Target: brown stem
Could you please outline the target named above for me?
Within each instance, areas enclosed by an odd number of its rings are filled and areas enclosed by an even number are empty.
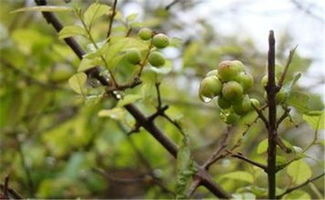
[[[264,170],[265,171],[267,171],[267,166],[266,166],[262,164],[252,160],[246,157],[240,153],[234,153],[230,151],[226,151],[229,152],[231,155],[231,157],[237,158],[251,164],[260,168]]]
[[[281,88],[284,82],[287,72],[292,61],[292,59],[296,50],[298,46],[297,46],[291,50],[290,51],[288,59],[284,70],[281,76],[279,83],[279,88]]]
[[[268,151],[267,149],[268,156],[267,163],[268,185],[268,195],[269,199],[276,199],[276,191],[275,193],[276,187],[276,147],[277,143],[276,140],[277,136],[276,109],[276,104],[275,97],[278,89],[275,83],[275,42],[274,33],[271,29],[269,36],[269,40],[268,63],[268,82],[266,87],[268,103],[268,141]]]
[[[112,11],[112,14],[111,14],[108,28],[107,35],[106,37],[109,38],[112,30],[112,26],[114,21],[114,16],[115,18],[116,12],[117,0],[114,0]]]
[[[302,183],[296,186],[289,188],[284,192],[281,194],[276,196],[277,199],[279,199],[285,195],[294,191],[301,188],[302,187],[324,176],[325,175],[324,171],[323,173],[313,178],[309,179]]]

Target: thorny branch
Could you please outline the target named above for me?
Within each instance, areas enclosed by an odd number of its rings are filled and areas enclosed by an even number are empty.
[[[124,106],[127,111],[136,119],[138,124],[142,126],[145,129],[172,155],[176,158],[177,154],[177,148],[175,144],[168,138],[164,134],[154,123],[153,121],[148,119],[140,110],[132,104],[129,104]],[[202,178],[202,185],[204,186],[211,192],[215,195],[220,198],[230,198],[230,195],[223,190],[220,186],[216,184],[208,173],[204,170],[199,170],[196,176]],[[86,70],[86,74],[91,77],[98,79],[103,86],[109,86],[110,84],[106,78],[100,75],[98,67],[96,67]],[[43,15],[47,22],[53,25],[58,33],[62,28],[63,26],[53,13],[47,12],[42,12]],[[73,38],[69,37],[70,38],[65,38],[65,42],[70,46],[81,60],[85,52],[81,48]],[[35,0],[38,5],[45,5],[47,4],[46,0]],[[116,97],[113,92],[112,95]]]

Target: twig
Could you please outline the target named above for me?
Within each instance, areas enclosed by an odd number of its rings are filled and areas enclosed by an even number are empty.
[[[280,124],[281,124],[283,120],[287,118],[290,114],[289,115],[290,111],[290,108],[286,107],[283,107],[284,111],[284,112],[280,118],[278,120],[276,124],[277,124],[276,127],[277,128],[278,128]]]
[[[275,139],[276,141],[276,143],[280,148],[281,149],[285,152],[287,153],[291,153],[293,151],[289,148],[288,148],[278,135],[277,135]]]
[[[172,6],[179,2],[181,0],[175,0],[173,1],[165,7],[165,10],[169,10]]]
[[[321,117],[320,116],[317,123],[317,127],[314,133],[314,135],[313,139],[309,145],[301,152],[304,153],[308,150],[309,150],[309,148],[315,144],[316,144],[316,143],[318,139],[318,128],[321,121]]]
[[[279,81],[278,87],[281,88],[284,82],[287,72],[292,61],[292,59],[296,50],[298,46],[298,44],[296,47],[291,50],[290,51],[288,59],[286,65]]]
[[[323,173],[313,178],[309,179],[302,183],[296,186],[289,188],[284,192],[281,194],[276,196],[276,198],[280,199],[281,198],[285,195],[303,187],[309,183],[314,181],[324,176],[325,175],[324,171]]]
[[[115,18],[116,12],[117,0],[114,0],[112,11],[112,13],[109,20],[109,24],[106,38],[109,38],[112,30],[112,26],[114,21],[114,16]]]
[[[232,152],[228,150],[226,150],[229,154],[230,152],[231,157],[237,158],[251,164],[260,168],[264,170],[265,171],[267,171],[267,166],[264,165],[255,161],[251,160],[248,158],[244,156],[240,153],[239,152],[235,153]]]
[[[268,115],[269,113],[268,120],[268,149],[267,169],[268,179],[268,199],[275,199],[276,197],[276,147],[277,143],[276,140],[277,136],[276,121],[276,103],[275,98],[276,94],[279,89],[276,87],[275,80],[275,42],[274,33],[271,29],[269,36],[269,40],[268,63],[268,82],[266,87],[268,103]]]
[[[262,112],[259,108],[255,107],[255,105],[251,104],[253,108],[254,108],[257,113],[259,118],[264,122],[266,128],[267,128],[268,130],[269,124],[266,118]]]

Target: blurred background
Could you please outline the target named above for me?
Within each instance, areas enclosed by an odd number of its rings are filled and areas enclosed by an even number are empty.
[[[176,166],[174,159],[144,130],[127,137],[134,124],[133,118],[124,112],[124,119],[117,119],[98,117],[97,113],[104,108],[110,108],[115,104],[111,99],[101,100],[96,103],[81,104],[67,84],[69,77],[75,73],[80,61],[57,35],[52,27],[48,25],[39,13],[29,12],[13,14],[9,12],[22,7],[35,5],[32,0],[2,0],[0,10],[0,183],[8,174],[10,178],[10,186],[25,197],[44,198],[174,198]],[[118,0],[118,8],[122,16],[138,13],[136,20],[157,31],[166,33],[173,38],[173,45],[162,52],[172,61],[173,71],[164,77],[161,86],[163,102],[171,106],[167,113],[175,120],[179,121],[190,136],[194,158],[201,164],[217,148],[219,139],[223,132],[229,129],[235,141],[246,128],[245,124],[255,118],[254,114],[245,116],[239,126],[228,128],[219,117],[219,112],[214,101],[207,104],[200,101],[197,94],[200,81],[208,71],[215,69],[219,62],[226,59],[237,59],[242,61],[255,78],[255,85],[250,94],[264,103],[263,92],[260,80],[265,73],[267,57],[267,39],[269,30],[274,30],[276,39],[276,63],[279,70],[283,69],[290,50],[299,45],[289,71],[288,81],[297,71],[304,73],[295,89],[305,92],[311,99],[308,104],[312,110],[323,110],[325,66],[325,2],[318,0],[184,0]],[[255,183],[261,193],[265,192],[266,184],[266,176],[262,171],[237,160],[227,158],[215,164],[211,169],[211,175],[228,191],[234,193],[249,191],[251,183],[224,178],[220,175],[236,170],[247,171],[254,175]],[[284,139],[293,145],[302,148],[306,147],[314,138],[314,131],[293,109],[292,120],[286,120],[279,128],[279,132]],[[267,136],[262,124],[259,120],[247,133],[239,150],[254,160],[265,163],[266,154],[256,152],[256,146]],[[313,176],[324,170],[324,147],[318,144],[309,149],[306,161],[310,164]],[[135,88],[135,92],[145,91],[149,98],[136,104],[148,115],[154,111],[155,93],[141,88]],[[179,144],[182,139],[176,128],[162,119],[158,119],[157,124],[169,137]],[[304,189],[312,199],[324,193],[324,182],[322,178]],[[94,1],[78,1],[48,0],[50,5],[78,6],[84,9]],[[103,18],[95,27],[95,38],[99,40],[105,33],[108,18]],[[65,25],[76,23],[76,18],[72,14],[58,13],[59,17]],[[278,184],[281,188],[292,183],[285,171],[279,174]],[[194,198],[212,198],[211,194],[201,187]],[[295,155],[280,155],[279,160],[284,162]],[[81,45],[86,49],[86,43],[83,38],[77,38]],[[114,24],[113,34],[120,31],[119,26]],[[320,131],[320,138],[323,142],[324,132]],[[111,5],[111,0],[99,1]]]

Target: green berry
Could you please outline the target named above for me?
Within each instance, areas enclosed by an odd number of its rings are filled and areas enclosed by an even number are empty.
[[[236,81],[239,82],[241,84],[244,90],[245,91],[249,90],[253,85],[254,83],[254,79],[252,75],[248,73],[244,72],[242,72],[237,76]]]
[[[244,70],[244,65],[239,61],[222,61],[218,66],[218,72],[219,78],[223,81],[228,81],[235,80],[238,74]]]
[[[221,81],[216,77],[214,76],[208,76],[210,77],[206,77],[201,81],[200,86],[199,93],[200,97],[202,97],[213,98],[221,93],[222,85]]]
[[[218,70],[216,69],[214,70],[212,70],[207,73],[206,76],[218,76]]]
[[[130,49],[132,50],[128,50],[125,56],[126,56],[127,61],[132,64],[139,64],[141,60],[141,55],[139,50],[137,49]]]
[[[249,95],[245,95],[245,96],[240,103],[234,104],[232,107],[235,112],[240,115],[243,115],[252,110],[251,102],[248,96]]]
[[[262,77],[261,82],[262,87],[266,87],[268,82],[268,76],[266,75]],[[278,81],[278,80],[275,76],[275,81],[277,85]]]
[[[286,93],[281,89],[276,95],[275,99],[277,104],[279,104],[283,103],[286,99]]]
[[[168,36],[164,35],[166,34],[158,33],[160,34],[155,35],[153,38],[152,42],[155,47],[160,48],[164,48],[168,46],[169,44],[169,40]]]
[[[250,100],[251,104],[252,104],[257,108],[261,107],[260,106],[260,104],[259,100],[255,99],[256,98],[251,98]]]
[[[138,35],[142,40],[147,40],[151,39],[151,38],[153,34],[152,30],[148,28],[143,28],[139,30]]]
[[[223,97],[228,100],[234,102],[238,101],[238,100],[242,99],[243,95],[243,89],[241,85],[238,82],[234,81],[230,81],[223,84],[222,93]]]
[[[161,66],[165,64],[165,60],[163,55],[159,52],[155,51],[156,52],[151,52],[148,58],[149,63],[153,66],[157,67]]]
[[[217,101],[220,108],[222,109],[226,109],[230,108],[231,104],[231,102],[223,97],[221,95],[218,99],[218,101]]]
[[[234,124],[238,122],[240,118],[238,115],[232,112],[228,114],[227,114],[225,119],[225,123],[230,124]]]

